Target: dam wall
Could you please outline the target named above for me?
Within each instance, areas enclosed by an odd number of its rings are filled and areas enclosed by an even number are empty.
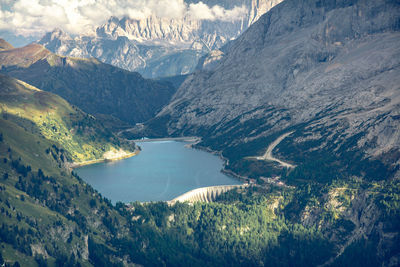
[[[237,188],[243,188],[248,187],[247,183],[242,185],[228,185],[214,186],[198,188],[190,191],[173,199],[167,202],[171,205],[177,202],[187,202],[191,203],[196,202],[213,202],[220,195],[230,190]]]

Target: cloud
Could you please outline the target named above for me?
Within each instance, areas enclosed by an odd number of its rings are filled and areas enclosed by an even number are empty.
[[[189,5],[188,10],[188,15],[195,19],[206,20],[212,20],[233,21],[241,18],[247,14],[247,9],[245,5],[239,6],[235,6],[232,10],[227,10],[220,6],[216,5],[210,8],[210,7],[202,2],[194,3]]]
[[[242,18],[247,12],[245,6],[235,7],[231,10],[227,10],[222,7],[217,5],[210,7],[202,2],[187,4],[182,0],[0,0],[0,30],[7,30],[19,35],[29,36],[40,35],[55,28],[60,28],[72,34],[78,34],[100,25],[112,16],[121,18],[125,16],[135,19],[142,19],[154,15],[159,17],[176,18],[182,18],[187,16],[194,19],[205,20],[215,20],[232,21]]]

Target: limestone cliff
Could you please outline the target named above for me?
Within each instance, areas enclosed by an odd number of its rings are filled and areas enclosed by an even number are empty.
[[[142,19],[119,18],[111,17],[107,22],[96,29],[95,35],[84,35],[72,36],[58,29],[46,34],[39,42],[51,51],[60,55],[78,57],[95,57],[104,62],[132,71],[137,71],[146,77],[164,77],[191,73],[194,69],[199,58],[209,51],[220,47],[228,41],[237,37],[263,14],[282,0],[251,0],[217,1],[208,0],[203,2],[211,6],[218,5],[228,9],[241,6],[247,10],[245,16],[226,21],[222,20],[201,20],[186,16],[182,18],[160,18],[153,15]],[[189,4],[200,1],[185,1]]]

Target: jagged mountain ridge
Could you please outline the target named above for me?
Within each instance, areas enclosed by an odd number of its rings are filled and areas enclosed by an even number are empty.
[[[229,168],[246,175],[269,175],[265,163],[248,160],[247,156],[263,155],[268,143],[278,134],[295,130],[278,148],[284,156],[298,165],[308,166],[314,162],[324,161],[326,173],[320,176],[335,177],[330,164],[337,162],[340,176],[353,175],[368,176],[375,179],[385,179],[399,175],[400,153],[399,148],[400,138],[399,115],[400,109],[399,52],[399,4],[395,1],[307,1],[285,1],[266,14],[231,45],[227,53],[215,67],[213,71],[203,71],[189,76],[174,96],[170,104],[161,111],[156,119],[149,124],[150,131],[144,134],[179,135],[198,135],[205,136],[204,146],[220,151],[230,160]],[[153,126],[161,129],[165,125],[164,132],[150,132]]]
[[[170,83],[160,82],[144,79],[140,74],[124,70],[101,62],[95,59],[84,59],[58,56],[52,53],[41,45],[33,43],[24,47],[0,51],[0,62],[1,72],[26,82],[42,89],[59,95],[71,103],[79,107],[84,111],[107,120],[123,122],[130,124],[145,121],[154,116],[169,100],[175,89]]]
[[[219,48],[228,41],[235,38],[269,9],[282,0],[236,0],[234,1],[202,1],[210,6],[218,4],[227,9],[244,5],[249,13],[241,19],[233,21],[217,21],[199,20],[186,17],[180,19],[160,18],[153,16],[140,20],[125,18],[120,19],[112,17],[103,25],[97,28],[94,36],[86,35],[72,36],[58,29],[46,34],[39,42],[51,51],[60,55],[78,57],[94,57],[104,62],[132,71],[137,71],[146,77],[161,77],[187,74],[193,71],[200,57],[211,50]]]

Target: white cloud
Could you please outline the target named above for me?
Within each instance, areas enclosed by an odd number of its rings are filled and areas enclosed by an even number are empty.
[[[200,20],[204,19],[211,20],[215,19],[212,11],[207,5],[202,2],[200,2],[198,3],[189,5],[189,10],[188,12],[191,17],[200,19]]]
[[[159,17],[176,18],[181,18],[185,16],[190,16],[191,18],[203,20],[220,20],[229,21],[239,19],[246,14],[247,10],[244,6],[234,8],[229,11],[218,5],[210,7],[202,2],[188,5],[182,0],[12,0],[0,0],[0,30],[7,30],[25,36],[39,35],[56,28],[60,28],[70,33],[77,34],[89,28],[93,28],[103,23],[111,16],[122,17],[127,16],[133,19],[142,19],[154,15]]]
[[[220,6],[216,5],[211,8],[202,2],[194,3],[189,5],[188,10],[188,14],[192,17],[196,19],[207,20],[216,20],[231,21],[236,20],[241,18],[247,14],[247,9],[244,5],[239,7],[237,6],[230,10],[227,10]]]

